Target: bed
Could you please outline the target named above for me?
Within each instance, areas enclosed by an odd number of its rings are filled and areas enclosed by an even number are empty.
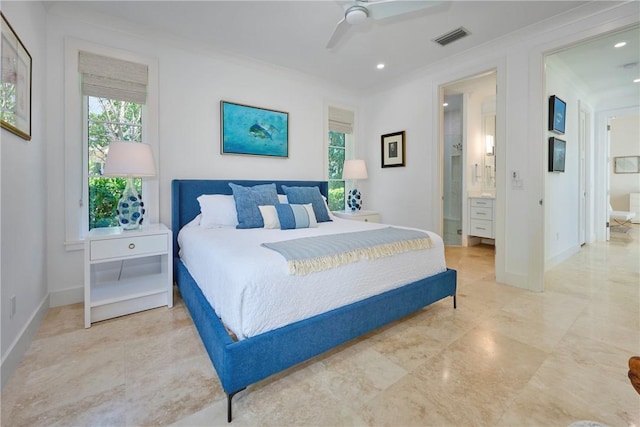
[[[230,304],[210,301],[205,294],[212,292],[206,287],[201,288],[193,276],[204,278],[189,258],[182,259],[180,254],[189,252],[185,239],[200,213],[198,197],[204,194],[232,195],[230,182],[246,187],[275,183],[279,194],[283,194],[283,186],[296,187],[317,187],[322,195],[327,196],[328,183],[321,181],[173,180],[172,185],[172,227],[174,243],[174,267],[175,281],[218,375],[227,397],[227,419],[232,422],[232,397],[250,385],[420,309],[445,297],[453,297],[453,307],[456,308],[456,271],[445,268],[439,273],[412,273],[426,275],[377,293],[327,309],[315,307],[310,316],[291,321],[281,319],[264,329],[260,329],[262,319],[251,323],[243,318],[237,321],[229,320],[231,327],[222,321],[217,311],[224,312]],[[313,273],[323,279],[330,288],[334,280],[329,272]],[[341,230],[345,225],[336,220],[335,224],[319,227],[319,230]],[[337,266],[342,272],[351,270],[363,274],[363,266]],[[262,247],[272,262],[281,255]],[[282,277],[282,287],[296,288],[289,278]],[[256,230],[255,233],[283,234],[291,231],[272,230],[268,231]],[[236,230],[219,230],[211,233],[232,233]],[[179,233],[184,228],[180,240],[186,248],[180,248]],[[215,257],[204,262],[214,263]],[[223,235],[229,241],[230,234]]]

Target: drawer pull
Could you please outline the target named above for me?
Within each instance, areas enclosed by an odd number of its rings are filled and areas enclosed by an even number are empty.
[[[368,222],[368,218],[366,218],[365,217],[364,222]]]
[[[476,229],[482,230],[486,230],[486,228],[482,227],[476,227]]]
[[[128,245],[129,249],[133,249],[135,248],[135,244],[133,243],[131,243]]]

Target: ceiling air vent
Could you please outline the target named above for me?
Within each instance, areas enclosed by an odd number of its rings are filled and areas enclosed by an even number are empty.
[[[458,28],[433,40],[434,41],[442,46],[445,46],[470,34],[467,30],[462,27]]]

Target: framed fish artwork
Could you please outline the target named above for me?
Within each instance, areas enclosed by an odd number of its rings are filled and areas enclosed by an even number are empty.
[[[548,130],[558,134],[565,134],[566,110],[566,103],[557,96],[554,95],[549,97],[549,111]]]
[[[288,113],[284,112],[229,102],[221,100],[220,104],[221,124],[221,154],[230,154],[251,155],[288,158]]]

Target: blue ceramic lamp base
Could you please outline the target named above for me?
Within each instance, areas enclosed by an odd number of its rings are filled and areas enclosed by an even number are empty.
[[[121,198],[119,200],[116,212],[120,226],[125,230],[130,230],[139,229],[142,224],[145,212],[144,205],[141,197],[135,188],[132,177],[127,177],[127,183]]]
[[[348,194],[347,199],[347,204],[349,208],[353,211],[361,210],[362,206],[362,199],[360,191],[356,189],[352,189]]]

